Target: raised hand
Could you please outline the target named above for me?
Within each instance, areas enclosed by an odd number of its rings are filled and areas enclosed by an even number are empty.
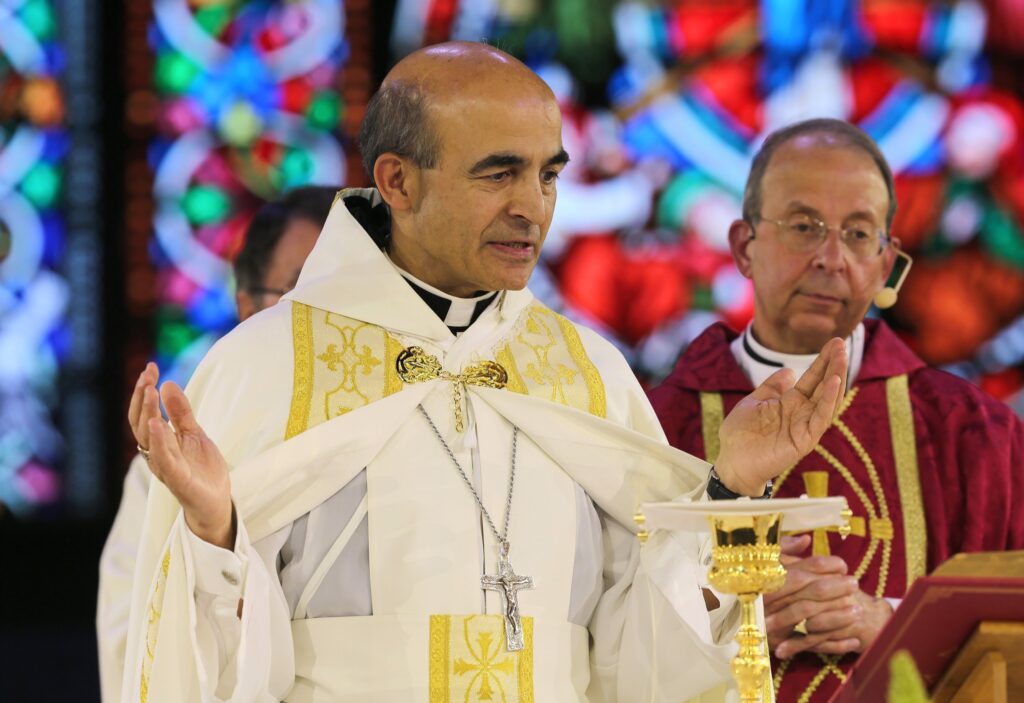
[[[159,370],[155,363],[149,362],[139,376],[130,401],[128,417],[131,428],[139,449],[148,452],[149,446],[149,439],[148,420],[154,418],[161,418],[158,395],[156,385],[159,380]]]
[[[725,486],[736,492],[753,496],[761,495],[767,482],[798,461],[814,447],[830,424],[838,408],[845,382],[848,362],[844,342],[837,338],[829,341],[810,368],[794,383],[792,370],[783,369],[772,375],[752,393],[740,401],[724,420],[720,429],[720,451],[715,467]]]
[[[160,373],[154,364],[149,364],[139,377],[129,408],[129,419],[136,439],[154,475],[163,482],[182,505],[188,527],[201,539],[225,548],[232,548],[235,534],[228,465],[217,448],[197,423],[187,399],[179,386],[172,382],[165,382],[158,395],[155,385]],[[170,424],[162,420],[158,401],[163,400]]]

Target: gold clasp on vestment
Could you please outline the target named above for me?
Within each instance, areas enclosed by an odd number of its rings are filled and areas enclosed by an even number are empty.
[[[412,346],[398,353],[396,361],[396,372],[404,383],[415,383],[439,379],[453,382],[453,402],[456,430],[463,433],[465,427],[462,398],[462,386],[469,385],[501,389],[506,386],[508,379],[507,371],[497,362],[486,360],[469,365],[460,374],[453,374],[443,369],[438,359],[418,346]]]

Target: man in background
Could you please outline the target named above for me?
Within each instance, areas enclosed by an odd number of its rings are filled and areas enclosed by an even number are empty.
[[[743,201],[743,219],[733,222],[729,234],[732,254],[741,273],[752,280],[756,297],[753,323],[739,335],[720,323],[709,328],[688,347],[671,375],[650,397],[671,444],[713,462],[717,458],[720,422],[736,403],[767,377],[785,367],[801,374],[829,338],[844,337],[849,355],[848,387],[840,411],[814,451],[775,480],[774,497],[843,495],[853,512],[853,535],[843,541],[835,534],[815,533],[810,557],[798,560],[791,554],[787,581],[781,590],[765,597],[766,620],[778,701],[827,701],[860,653],[877,636],[910,584],[957,552],[1024,548],[1024,512],[1011,509],[1024,499],[1024,428],[1009,408],[957,377],[928,367],[882,321],[863,319],[892,271],[899,243],[889,233],[896,207],[892,172],[874,142],[858,128],[837,120],[818,119],[795,124],[770,135],[753,162]],[[795,555],[811,546],[811,537],[803,536],[787,549]]]
[[[255,214],[247,229],[243,245],[233,264],[236,287],[235,297],[239,323],[278,302],[280,298],[294,287],[303,264],[314,246],[337,192],[337,188],[322,186],[307,186],[294,189],[278,200],[267,203]],[[100,559],[100,576],[96,619],[100,665],[101,692],[104,703],[119,700],[126,640],[130,594],[139,536],[151,474],[140,454],[131,462],[123,484],[122,500]]]

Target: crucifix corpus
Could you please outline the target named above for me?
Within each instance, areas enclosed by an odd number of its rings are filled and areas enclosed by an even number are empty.
[[[484,575],[481,579],[481,584],[484,589],[500,592],[504,602],[504,612],[507,647],[508,651],[518,651],[524,648],[523,632],[518,604],[518,591],[535,587],[531,576],[522,576],[515,574],[507,558],[507,543],[502,543],[498,565],[499,575]]]

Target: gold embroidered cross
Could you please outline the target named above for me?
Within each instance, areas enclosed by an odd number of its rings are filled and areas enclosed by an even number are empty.
[[[573,385],[576,376],[579,372],[561,364],[554,366],[549,363],[545,355],[541,365],[529,363],[526,368],[524,374],[539,385],[551,385],[553,392],[553,399],[561,403],[566,404],[565,385]]]
[[[412,346],[399,353],[396,360],[396,370],[403,383],[414,383],[432,380],[439,378],[453,383],[453,402],[456,430],[463,433],[465,427],[462,406],[462,386],[469,385],[502,389],[507,385],[508,375],[505,369],[497,362],[485,360],[469,365],[460,374],[453,374],[443,369],[438,359],[418,346]]]
[[[467,690],[472,688],[477,680],[481,685],[477,693],[478,701],[494,700],[494,692],[491,686],[492,682],[497,685],[501,694],[501,699],[505,700],[504,688],[495,672],[500,672],[507,677],[512,673],[514,664],[512,655],[499,658],[502,650],[500,646],[494,646],[492,652],[492,632],[480,632],[477,637],[478,652],[469,649],[475,661],[470,661],[460,658],[453,661],[453,673],[457,676],[472,674]]]
[[[843,538],[849,535],[864,536],[869,534],[872,538],[884,540],[893,540],[893,527],[891,521],[886,518],[872,518],[866,522],[864,517],[849,515],[848,527],[840,528],[835,527],[815,529],[812,534],[812,556],[827,556],[831,554],[827,536],[827,532],[838,532]],[[828,496],[828,487],[829,475],[827,471],[808,471],[803,473],[803,480],[806,492],[809,497],[819,498]]]
[[[343,350],[339,351],[336,344],[330,343],[325,352],[316,357],[325,363],[331,371],[336,371],[339,364],[342,364],[347,375],[350,369],[354,372],[361,369],[364,375],[370,373],[373,367],[383,363],[373,355],[371,348],[367,345],[363,345],[361,352],[356,352],[353,344],[345,344]],[[354,362],[349,361],[354,358]]]

